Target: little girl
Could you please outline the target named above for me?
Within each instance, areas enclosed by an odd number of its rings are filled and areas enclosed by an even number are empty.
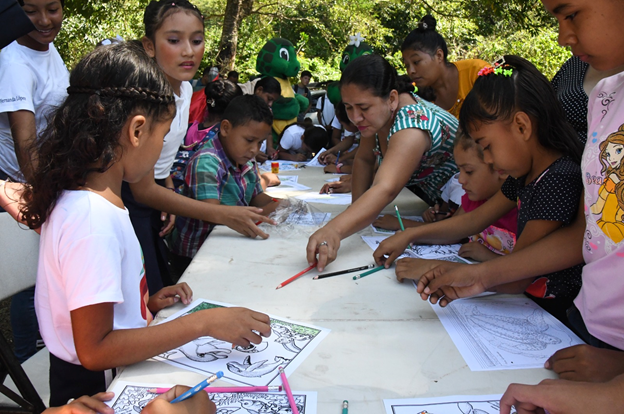
[[[327,132],[324,127],[317,125],[310,125],[295,123],[286,127],[283,131],[279,141],[278,152],[278,159],[293,161],[305,161],[311,158],[324,147],[328,144],[328,139]]]
[[[193,293],[185,283],[164,289],[149,298],[141,249],[121,197],[122,182],[136,183],[151,172],[160,153],[175,110],[172,88],[160,70],[140,48],[128,43],[99,47],[84,58],[72,72],[66,101],[58,108],[38,144],[37,155],[39,162],[31,184],[24,192],[24,218],[32,229],[42,225],[36,295],[36,308],[42,336],[50,352],[50,406],[64,405],[69,399],[105,391],[111,368],[141,361],[205,335],[244,345],[261,340],[254,330],[263,335],[270,333],[268,316],[240,308],[201,311],[169,323],[146,328],[152,318],[151,314],[180,300],[185,304],[190,302]]]
[[[439,243],[479,232],[514,208],[518,208],[517,243],[513,251],[520,250],[573,221],[582,192],[582,183],[579,164],[581,147],[575,133],[566,121],[560,105],[549,82],[530,62],[515,56],[505,56],[503,62],[497,62],[496,68],[484,68],[464,103],[460,115],[460,126],[483,150],[485,161],[501,174],[509,175],[499,192],[473,211],[439,223],[435,235],[426,230],[429,225],[407,230],[383,242],[374,254],[376,261],[388,265],[401,254],[409,242]],[[539,277],[496,286],[492,290],[508,293],[527,292],[531,298],[559,319],[567,323],[566,312],[581,286],[580,274],[582,267],[579,265]]]

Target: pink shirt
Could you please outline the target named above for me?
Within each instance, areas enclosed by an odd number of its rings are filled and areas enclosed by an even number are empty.
[[[624,164],[622,160],[624,153],[624,73],[619,73],[600,81],[590,94],[588,106],[588,137],[581,164],[585,191],[584,205],[586,222],[586,228],[583,246],[583,254],[586,264],[583,269],[581,290],[574,302],[581,314],[588,330],[595,337],[613,346],[624,350],[624,242],[624,224],[622,220],[624,200]]]
[[[509,212],[479,234],[474,235],[470,237],[470,242],[478,242],[489,248],[492,251],[498,254],[507,254],[512,251],[516,241],[517,225],[517,207]],[[461,206],[466,213],[474,210],[486,202],[488,200],[475,201],[471,201],[465,193],[461,200]]]

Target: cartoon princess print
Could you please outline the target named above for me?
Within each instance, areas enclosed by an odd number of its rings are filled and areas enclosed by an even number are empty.
[[[602,165],[601,173],[605,177],[599,191],[599,198],[590,208],[593,215],[602,215],[596,222],[601,229],[613,242],[618,243],[624,239],[624,224],[623,220],[624,210],[624,164],[622,161],[624,157],[624,123],[617,131],[609,135],[600,145],[600,161]]]

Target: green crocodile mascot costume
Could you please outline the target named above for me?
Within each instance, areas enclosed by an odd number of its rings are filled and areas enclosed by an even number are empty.
[[[371,46],[365,42],[359,32],[354,36],[350,36],[350,41],[347,47],[344,49],[340,63],[340,71],[343,72],[347,65],[358,57],[365,55],[373,54],[373,50]],[[327,96],[331,103],[335,105],[341,101],[339,86],[339,82],[331,82],[327,88]]]
[[[281,38],[273,38],[264,45],[257,56],[256,65],[256,70],[264,76],[273,76],[280,84],[282,97],[274,102],[272,108],[274,119],[273,127],[274,139],[281,134],[285,127],[295,122],[299,113],[305,111],[309,105],[309,100],[301,95],[295,94],[289,81],[289,77],[294,77],[298,75],[300,67],[293,44],[288,40]]]

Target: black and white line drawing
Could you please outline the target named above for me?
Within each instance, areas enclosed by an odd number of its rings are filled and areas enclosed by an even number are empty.
[[[385,409],[387,414],[498,414],[500,411],[500,395],[488,395],[486,396],[456,396],[432,398],[408,399],[384,400]],[[517,414],[513,408],[511,414]]]

